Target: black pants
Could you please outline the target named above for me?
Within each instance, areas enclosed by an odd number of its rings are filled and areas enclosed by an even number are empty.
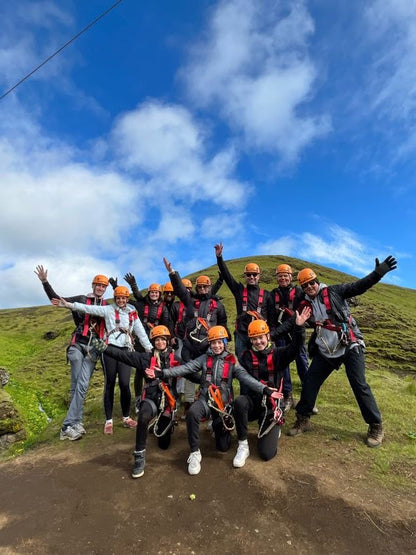
[[[103,365],[105,382],[104,387],[104,408],[106,419],[109,420],[112,418],[114,398],[114,392],[117,374],[120,392],[120,400],[123,417],[128,417],[130,412],[131,397],[130,386],[131,367],[126,364],[108,356],[107,357],[104,351],[103,360]]]
[[[363,351],[360,346],[356,346],[347,351],[343,357],[333,359],[329,359],[324,357],[318,353],[314,356],[305,379],[302,389],[301,397],[296,407],[297,413],[304,416],[311,415],[321,386],[331,373],[343,363],[345,367],[348,380],[358,404],[364,421],[369,424],[377,423],[381,423],[381,415],[370,387],[366,382],[365,373],[365,359]]]
[[[186,419],[188,438],[191,452],[196,452],[199,448],[199,430],[201,418],[209,418],[212,414],[213,422],[213,430],[215,435],[216,449],[222,452],[226,452],[230,448],[231,442],[231,435],[229,431],[225,430],[221,419],[217,412],[210,409],[205,400],[199,399],[192,404],[187,413]]]
[[[258,420],[260,426],[263,421],[265,409],[261,404],[261,398],[255,399],[247,395],[241,395],[234,400],[234,413],[236,426],[237,436],[239,440],[243,440],[247,439],[248,433],[248,422]],[[277,453],[280,434],[280,427],[276,423],[267,434],[260,438],[258,438],[257,445],[258,454],[263,460],[267,461],[275,457]],[[264,425],[265,429],[269,425],[273,416],[270,408],[268,408],[268,413]]]
[[[147,402],[141,402],[137,418],[136,439],[136,450],[139,451],[144,450],[146,446],[148,431],[148,424],[154,416],[154,412],[151,405]],[[158,446],[162,449],[167,449],[170,445],[173,429],[173,425],[166,433],[166,434],[158,438]],[[162,415],[158,423],[158,433],[160,434],[170,424],[171,420],[170,416],[168,417]]]

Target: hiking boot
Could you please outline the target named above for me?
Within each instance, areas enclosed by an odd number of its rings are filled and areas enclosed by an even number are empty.
[[[305,416],[298,414],[294,425],[288,432],[288,436],[296,436],[301,434],[311,429],[310,418],[309,416]]]
[[[375,424],[370,424],[368,430],[367,434],[366,443],[368,447],[379,447],[382,443],[384,437],[384,433],[383,428],[381,423],[373,423]]]
[[[68,425],[65,429],[61,429],[60,434],[60,440],[64,440],[67,439],[71,441],[77,440],[81,438],[82,434],[73,427],[69,426]]]
[[[128,428],[133,428],[137,427],[137,422],[131,418],[129,417],[125,418],[123,418],[123,427]]]
[[[134,451],[134,464],[132,472],[132,478],[138,478],[144,475],[145,463],[145,459],[146,449],[139,451]]]
[[[247,440],[241,440],[243,441],[239,441],[239,442],[236,454],[233,460],[233,467],[238,468],[240,468],[244,466],[247,458],[249,457],[250,453],[249,449],[248,442]]]
[[[188,465],[188,473],[191,475],[198,475],[201,469],[201,464],[202,456],[200,450],[197,451],[193,452],[191,452],[187,461]]]
[[[103,431],[105,435],[113,435],[113,423],[111,422],[106,422],[104,426],[104,430]]]
[[[85,435],[86,433],[86,431],[82,424],[83,423],[77,423],[72,426],[72,427],[75,431],[79,432],[81,435]]]
[[[284,412],[285,414],[289,412],[292,407],[293,409],[295,405],[292,392],[291,392],[284,396]]]

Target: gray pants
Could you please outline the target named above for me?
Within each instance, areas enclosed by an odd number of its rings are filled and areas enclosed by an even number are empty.
[[[94,349],[89,348],[85,345],[78,343],[75,345],[71,345],[68,350],[67,357],[71,366],[71,398],[70,405],[62,426],[64,428],[82,422],[84,401],[88,391],[89,384],[95,365],[97,358],[97,354]]]

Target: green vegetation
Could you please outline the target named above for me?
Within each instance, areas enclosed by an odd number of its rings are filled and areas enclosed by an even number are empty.
[[[360,298],[353,312],[364,335],[367,346],[367,376],[382,412],[386,431],[386,441],[382,448],[369,451],[362,441],[366,430],[343,369],[334,373],[325,384],[318,398],[319,415],[313,419],[315,433],[298,439],[285,440],[285,446],[299,457],[312,458],[315,450],[335,451],[342,454],[346,461],[353,459],[370,465],[373,476],[393,486],[408,487],[415,478],[416,458],[416,298],[416,291],[380,283]],[[28,440],[11,449],[11,454],[15,454],[32,445],[44,441],[56,441],[58,429],[66,411],[69,385],[69,365],[65,365],[65,349],[68,344],[73,326],[71,314],[65,310],[46,306],[40,307],[0,311],[0,325],[2,332],[0,339],[0,366],[6,367],[11,377],[5,389],[12,398],[23,420]],[[94,372],[86,406],[86,422],[91,425],[96,423],[101,433],[102,413],[102,373]],[[280,263],[288,261],[296,271],[311,264],[301,260],[274,256],[260,256],[253,258],[263,269],[261,285],[268,289],[275,287],[275,267]],[[328,268],[312,265],[323,282],[331,284],[357,279]],[[229,324],[232,329],[235,314],[234,300],[224,284],[220,291],[229,316]],[[248,259],[237,259],[226,263],[238,280]],[[218,275],[216,265],[200,271],[215,281]],[[292,374],[295,397],[299,397],[300,385],[294,367]],[[293,421],[295,414],[291,411],[284,431]],[[46,332],[55,332],[55,339],[45,339]],[[115,406],[116,416],[119,409],[116,401]]]

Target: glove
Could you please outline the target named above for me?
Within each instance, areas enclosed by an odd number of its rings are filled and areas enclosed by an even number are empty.
[[[377,257],[375,260],[375,272],[382,277],[390,271],[391,271],[397,268],[397,263],[396,259],[392,256],[390,255],[380,264],[379,260]]]
[[[137,286],[137,284],[134,275],[130,273],[126,273],[126,274],[124,277],[125,281],[132,287]]]
[[[92,347],[100,354],[104,352],[107,348],[107,345],[104,340],[99,339],[97,338],[93,338],[91,342]]]
[[[117,287],[118,283],[118,278],[114,278],[110,277],[109,280],[109,282],[113,288],[114,290]]]

